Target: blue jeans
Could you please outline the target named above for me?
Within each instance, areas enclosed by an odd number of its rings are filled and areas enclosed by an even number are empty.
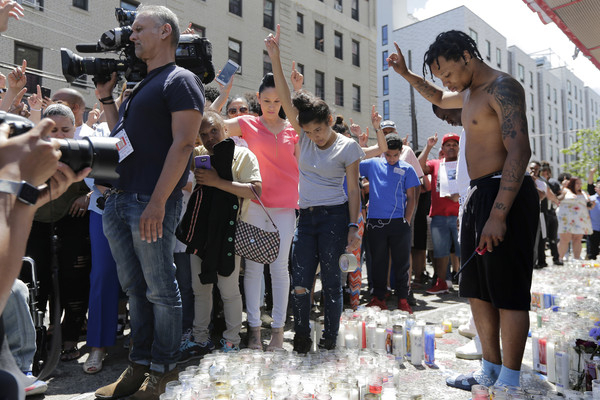
[[[460,256],[460,246],[458,241],[457,220],[457,216],[433,216],[431,219],[431,233],[434,250],[434,258],[440,258],[449,256],[452,243],[454,243],[454,248],[456,256]]]
[[[339,256],[344,253],[347,243],[349,214],[348,203],[335,206],[324,206],[312,207],[300,210],[298,224],[293,242],[292,273],[295,334],[309,338],[310,334],[309,318],[311,309],[310,298],[310,291],[313,285],[317,268],[319,264],[325,304],[324,309],[325,318],[323,338],[335,340],[339,329],[339,322],[343,307],[341,280],[341,271],[339,267]],[[304,293],[297,293],[303,289]]]
[[[25,283],[17,279],[12,285],[11,292],[2,315],[5,330],[6,338],[12,354],[17,365],[22,372],[28,372],[32,371],[33,362],[36,349],[36,332],[29,308],[29,289]]]
[[[131,338],[132,344],[129,357],[132,362],[150,366],[152,370],[161,372],[173,369],[179,358],[182,318],[182,308],[173,256],[175,244],[175,230],[179,220],[181,208],[181,198],[171,198],[166,201],[163,223],[163,237],[152,243],[148,243],[140,239],[139,224],[140,218],[150,199],[150,195],[123,192],[111,195],[107,201],[103,216],[103,227],[116,263],[120,283],[129,299]]]

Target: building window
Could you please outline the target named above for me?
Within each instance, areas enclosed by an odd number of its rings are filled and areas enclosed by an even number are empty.
[[[573,122],[572,118],[569,117],[568,120],[568,129],[571,130],[573,129]]]
[[[269,56],[267,52],[268,51],[263,51],[263,76],[267,74],[268,73],[272,72],[272,64]]]
[[[26,5],[35,9],[38,11],[44,11],[44,1],[42,0],[17,0],[16,2],[20,4]]]
[[[557,91],[555,87],[553,90],[553,99],[555,104],[557,104]]]
[[[325,77],[324,73],[319,71],[315,71],[315,95],[320,98],[324,100],[325,96]]]
[[[579,107],[575,106],[575,117],[578,118],[578,108]]]
[[[534,110],[534,97],[533,93],[530,93],[530,109],[533,110]]]
[[[121,0],[120,3],[120,7],[126,10],[135,11],[139,5],[139,2],[138,2],[134,0]]]
[[[535,132],[535,118],[532,114],[531,119],[531,131],[534,132]]]
[[[340,12],[343,12],[343,0],[334,0],[334,9],[335,9]]]
[[[491,61],[491,42],[487,40],[486,41],[486,59],[489,61]]]
[[[523,83],[525,82],[524,73],[524,66],[522,64],[518,64],[518,76],[519,80]]]
[[[572,89],[571,85],[571,81],[569,80],[567,80],[567,91],[569,95],[571,95]]]
[[[335,104],[339,106],[344,106],[344,95],[343,80],[338,78],[335,78]]]
[[[558,123],[558,115],[557,108],[554,108],[554,122],[557,123]]]
[[[574,97],[576,101],[578,97],[578,90],[576,85],[574,88]]]
[[[193,22],[191,27],[195,33],[196,34],[202,37],[206,37],[206,28],[200,25],[194,23]]]
[[[384,100],[383,103],[383,119],[386,120],[390,119],[390,109],[389,100]]]
[[[383,86],[382,84],[383,95],[389,95],[389,77],[388,75],[384,75],[383,78]]]
[[[477,45],[478,43],[478,35],[476,31],[472,29],[469,29],[469,33],[470,37],[474,40]]]
[[[357,21],[359,21],[359,0],[351,0],[351,18]]]
[[[239,16],[241,17],[242,15],[242,0],[229,0],[229,12]]]
[[[304,15],[301,13],[297,13],[297,32],[302,33],[304,33]]]
[[[352,40],[352,64],[355,66],[360,66],[360,44],[357,40]]]
[[[264,0],[263,13],[263,27],[268,28],[266,29],[274,30],[275,28],[274,13],[274,0]]]
[[[572,114],[572,103],[571,99],[568,99],[567,102],[567,108],[569,113]]]
[[[360,86],[356,85],[353,85],[352,99],[353,105],[353,110],[356,111],[360,112],[361,110],[361,97]]]
[[[318,22],[315,22],[315,49],[322,51],[324,51],[324,25]]]
[[[382,45],[384,46],[388,44],[388,27],[387,25],[383,25],[382,28]]]
[[[242,42],[229,38],[228,47],[228,58],[235,62],[240,66],[237,72],[238,74],[242,74]]]
[[[32,46],[15,42],[14,45],[14,64],[21,66],[24,60],[27,60],[27,65],[28,69],[38,70],[42,70],[42,48]],[[42,81],[40,76],[27,72],[26,77],[27,82],[26,87],[28,93],[36,93],[38,84],[42,86]],[[87,84],[87,77],[82,77],[85,81]],[[73,83],[76,84],[77,80]]]
[[[83,10],[88,10],[88,0],[73,0],[72,5],[77,8],[79,8]]]
[[[388,56],[388,51],[386,50],[382,52],[382,66],[383,71],[389,70],[388,69],[388,64],[387,60]]]
[[[551,98],[551,89],[549,84],[546,85],[547,93],[547,99],[550,100]]]
[[[334,31],[334,53],[335,57],[339,59],[343,59],[343,38],[342,34],[336,31],[335,33]]]
[[[534,87],[533,76],[533,72],[531,71],[529,71],[529,79],[530,85],[529,83],[530,88],[533,88]]]
[[[304,64],[298,63],[297,62],[296,67],[297,71],[301,74],[304,75]]]
[[[552,115],[551,106],[552,105],[548,104],[548,120],[551,120]]]
[[[501,67],[502,63],[502,54],[500,49],[498,47],[496,50],[496,63],[497,67]]]

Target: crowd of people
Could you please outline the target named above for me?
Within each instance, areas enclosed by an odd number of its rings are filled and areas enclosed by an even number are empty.
[[[283,348],[285,321],[294,317],[293,351],[306,354],[313,347],[310,321],[315,302],[315,280],[320,279],[324,324],[318,348],[335,349],[343,305],[359,307],[363,260],[369,289],[367,306],[387,309],[392,292],[397,298],[397,309],[411,314],[416,303],[412,291],[423,288],[431,295],[445,294],[457,283],[460,295],[469,298],[483,362],[480,370],[448,379],[447,385],[468,390],[475,384],[517,385],[528,326],[532,269],[546,267],[546,245],[556,265],[562,265],[570,247],[574,258],[582,257],[582,238],[587,237],[586,257],[596,259],[600,242],[600,179],[594,182],[596,170],[590,169],[585,192],[580,178],[563,173],[555,180],[547,162],[530,161],[523,91],[514,79],[485,65],[471,37],[455,30],[440,34],[428,50],[424,66],[450,90],[445,92],[409,70],[398,46],[387,62],[433,105],[433,114],[453,126],[463,126],[462,134],[445,134],[436,155],[437,133],[429,138],[424,149],[416,154],[391,120],[383,120],[373,105],[370,124],[376,133],[377,144],[368,146],[369,129],[334,115],[326,102],[303,88],[303,77],[292,64],[291,92],[279,57],[280,27],[264,41],[274,71],[264,76],[256,94],[230,95],[234,78],[219,87],[204,87],[197,76],[174,64],[180,26],[174,13],[162,6],[140,6],[130,40],[135,43],[136,56],[147,65],[148,75],[137,85],[123,84],[116,99],[117,74],[96,87],[97,104],[87,113],[83,96],[71,87],[58,90],[48,99],[39,88],[26,98],[26,61],[0,80],[5,89],[0,110],[29,117],[36,127],[22,135],[9,138],[6,126],[0,128],[0,203],[3,210],[0,262],[7,278],[0,284],[0,343],[0,387],[9,388],[0,397],[10,399],[43,392],[48,386],[35,378],[36,332],[23,281],[39,280],[38,307],[51,320],[43,344],[59,342],[61,361],[68,362],[84,356],[77,343],[83,333],[90,352],[82,367],[86,374],[100,373],[108,350],[129,322],[129,366],[117,380],[95,391],[98,398],[158,399],[168,381],[177,380],[178,364],[202,357],[218,347],[226,352],[245,347],[270,351]],[[75,173],[59,160],[57,139],[79,139],[87,136],[116,137],[119,156],[118,179],[84,179],[90,168]],[[240,223],[279,235],[278,252],[269,263],[236,254]],[[8,17],[21,18],[24,9],[12,1],[0,0],[0,30],[6,30]],[[270,342],[265,347],[261,338],[265,301],[270,305]],[[20,263],[24,254],[35,260],[37,274],[30,276]],[[339,260],[355,257],[358,269],[343,273]],[[247,315],[247,341],[242,345],[243,308]],[[434,276],[426,274],[426,257],[432,260]],[[217,333],[215,327],[221,314],[225,329]],[[504,353],[500,354],[500,331]]]

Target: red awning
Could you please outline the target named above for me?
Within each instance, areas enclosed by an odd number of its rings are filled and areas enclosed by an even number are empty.
[[[542,22],[546,24],[553,22],[559,27],[584,55],[592,61],[596,67],[600,69],[600,0],[522,0],[528,5],[530,9],[538,14]]]

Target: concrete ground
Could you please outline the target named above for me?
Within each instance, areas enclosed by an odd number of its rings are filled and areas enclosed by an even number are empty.
[[[405,361],[400,374],[400,392],[410,394],[420,393],[427,399],[471,399],[470,393],[447,387],[444,378],[455,373],[467,373],[479,367],[479,361],[460,360],[455,357],[455,349],[471,340],[459,335],[455,326],[453,331],[436,340],[436,368],[422,366],[416,367]],[[86,400],[95,398],[94,391],[98,388],[114,381],[127,366],[127,351],[123,346],[123,338],[117,344],[109,349],[109,354],[105,361],[103,370],[93,376],[83,373],[82,366],[87,357],[88,349],[82,341],[82,357],[73,362],[60,362],[52,377],[48,381],[49,387],[45,395],[30,396],[30,400],[38,400],[44,398],[48,400]],[[416,317],[429,323],[440,326],[444,317],[468,313],[468,306],[465,300],[458,297],[457,290],[443,295],[427,295],[425,289],[415,290],[415,296],[419,305],[413,307]],[[531,341],[529,338],[524,357],[521,380],[523,388],[553,389],[553,385],[547,382],[544,376],[532,371]],[[285,328],[285,350],[292,351],[293,323],[288,321]],[[540,283],[539,279],[554,279],[552,271],[561,267],[547,267],[544,274],[534,271],[534,283]],[[396,300],[392,295],[387,303],[390,309],[396,309]],[[367,304],[368,294],[363,290],[361,304]],[[268,329],[262,329],[265,343],[269,338]],[[242,348],[246,338],[246,328],[242,329]],[[197,364],[197,360],[182,366]]]

